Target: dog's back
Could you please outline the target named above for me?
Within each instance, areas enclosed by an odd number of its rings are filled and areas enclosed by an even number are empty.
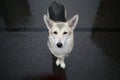
[[[58,1],[53,1],[50,5],[48,9],[49,14],[49,18],[53,20],[53,21],[60,22],[66,22],[65,13],[65,9],[64,5],[57,2]]]

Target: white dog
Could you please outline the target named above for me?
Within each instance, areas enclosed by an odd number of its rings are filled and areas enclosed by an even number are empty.
[[[61,4],[55,1],[53,1],[50,6],[49,6],[47,15],[44,15],[44,21],[49,31],[48,44],[48,46],[52,54],[56,57],[57,57],[56,64],[56,65],[60,65],[61,68],[65,68],[65,64],[64,60],[66,56],[70,53],[73,47],[74,43],[74,35],[73,33],[78,21],[79,16],[77,15],[76,15],[67,21],[66,20],[66,12],[63,4]]]

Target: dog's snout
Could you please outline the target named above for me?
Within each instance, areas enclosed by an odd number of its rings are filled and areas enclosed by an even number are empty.
[[[63,45],[61,42],[58,42],[57,45],[57,47],[61,48]]]

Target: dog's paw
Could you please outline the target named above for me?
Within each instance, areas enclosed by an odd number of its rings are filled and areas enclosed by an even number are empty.
[[[56,65],[59,66],[61,62],[58,58],[56,61]]]
[[[65,65],[66,66],[64,62],[63,61],[60,65],[61,68],[65,69]]]

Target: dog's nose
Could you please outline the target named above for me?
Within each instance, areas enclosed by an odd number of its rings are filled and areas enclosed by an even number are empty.
[[[57,47],[61,48],[62,47],[62,43],[60,41],[58,44],[57,42]]]

